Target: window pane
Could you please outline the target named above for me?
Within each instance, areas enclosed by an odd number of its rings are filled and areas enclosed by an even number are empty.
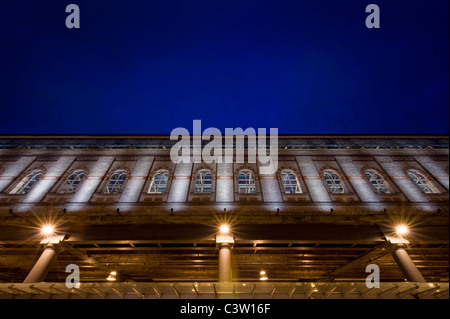
[[[253,174],[249,171],[241,171],[238,176],[239,188],[239,193],[253,194],[256,193],[255,182]]]
[[[424,193],[438,193],[438,192],[437,188],[433,185],[431,181],[428,180],[425,176],[420,173],[416,171],[408,171],[408,174],[411,178],[421,189]]]
[[[368,170],[366,170],[365,175],[368,179],[376,191],[380,194],[386,194],[390,193],[389,189],[382,176],[374,171]]]
[[[66,193],[73,193],[77,190],[76,189],[82,180],[85,176],[85,171],[80,171],[82,172],[77,172],[70,175],[61,187],[59,191],[59,193],[63,194]]]
[[[325,171],[324,172],[324,177],[329,188],[332,193],[345,193],[345,189],[338,174],[331,170],[327,170]]]
[[[299,184],[296,175],[291,172],[287,171],[281,173],[281,177],[283,186],[285,193],[301,193],[300,185]]]
[[[148,193],[156,194],[160,194],[165,193],[169,176],[168,173],[157,173],[153,178]]]
[[[127,175],[125,171],[121,171],[113,174],[105,190],[105,193],[110,194],[114,194],[119,193],[123,185]]]
[[[42,175],[42,172],[36,172],[38,173],[33,173],[28,175],[21,180],[14,188],[10,193],[11,194],[19,194],[24,195],[22,194],[27,194],[31,188],[35,183],[39,181]]]
[[[201,171],[197,174],[194,193],[210,193],[212,189],[212,176],[210,172],[211,171],[204,170],[206,171]]]

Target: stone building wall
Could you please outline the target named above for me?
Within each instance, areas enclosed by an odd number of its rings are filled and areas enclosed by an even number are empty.
[[[96,202],[110,202],[133,203],[144,201],[152,201],[152,195],[147,193],[154,175],[158,170],[166,170],[171,177],[166,194],[157,201],[177,203],[193,201],[211,201],[221,203],[252,200],[266,202],[300,201],[316,203],[339,202],[358,202],[367,203],[385,201],[425,202],[434,201],[442,195],[448,196],[449,179],[448,158],[448,149],[434,150],[419,149],[393,150],[386,149],[366,150],[288,150],[280,151],[279,171],[275,174],[263,174],[259,163],[254,164],[222,163],[210,165],[203,163],[196,164],[172,163],[167,151],[113,150],[106,151],[102,150],[10,150],[0,149],[0,202],[14,202],[33,203],[45,201],[53,201],[79,203]],[[206,168],[211,170],[213,177],[213,195],[200,197],[194,195],[194,187],[197,170]],[[73,195],[53,196],[72,171],[83,169],[87,174]],[[30,172],[41,168],[45,173],[26,195],[9,195],[16,184]],[[237,176],[240,169],[250,169],[255,173],[256,194],[245,196],[239,193]],[[296,173],[303,194],[286,194],[282,188],[280,173],[286,169]],[[119,193],[113,196],[105,195],[104,190],[112,174],[119,169],[127,170],[127,179]],[[380,196],[364,175],[365,169],[373,169],[382,175],[392,194],[388,196]],[[346,194],[331,194],[322,172],[330,168],[338,173],[346,190]],[[407,174],[407,169],[414,169],[424,174],[437,190],[437,194],[425,194]]]

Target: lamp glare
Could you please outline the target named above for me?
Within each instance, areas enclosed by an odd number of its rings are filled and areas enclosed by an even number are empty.
[[[225,234],[229,233],[229,226],[227,225],[222,225],[220,228],[220,232],[223,234]]]
[[[397,234],[402,235],[404,235],[408,233],[409,231],[407,226],[405,225],[399,225],[396,229]]]
[[[42,227],[41,232],[42,234],[47,236],[52,234],[54,232],[54,228],[50,225],[46,225]]]

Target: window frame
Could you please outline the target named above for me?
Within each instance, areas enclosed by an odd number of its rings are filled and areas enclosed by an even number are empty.
[[[247,168],[241,168],[237,173],[237,187],[238,191],[237,192],[241,195],[245,195],[243,196],[250,195],[256,195],[257,193],[257,189],[256,185],[257,185],[255,174],[256,173],[252,170]],[[240,179],[240,175],[243,173],[241,172],[246,172],[246,174],[251,174],[251,175],[253,178],[253,186],[254,192],[241,192],[241,189],[240,184],[241,186]],[[246,183],[246,185],[251,185],[248,183]]]
[[[46,174],[46,170],[42,168],[35,168],[37,169],[32,169],[22,174],[21,174],[20,178],[12,183],[10,187],[6,191],[8,195],[13,195],[24,196],[28,194],[34,186],[40,182],[45,175]],[[23,189],[25,189],[28,185],[24,187],[23,185],[26,183],[25,179],[33,175],[35,175],[34,176],[39,175],[41,176],[35,181],[32,184],[25,193],[22,193]],[[18,190],[14,191],[14,190],[18,188]],[[23,184],[19,186],[22,182]],[[30,180],[28,184],[31,182]],[[20,189],[20,192],[18,191]]]
[[[290,196],[295,195],[300,195],[305,193],[302,186],[304,186],[300,183],[300,179],[299,176],[294,170],[286,168],[285,168],[281,170],[280,170],[279,174],[281,185],[281,189],[283,194]],[[283,180],[283,174],[292,175],[296,178],[295,179],[299,192],[286,192],[286,185]],[[290,177],[288,180],[291,181]]]
[[[209,194],[213,193],[213,174],[211,170],[202,168],[197,171],[195,175],[194,190],[194,194],[199,195],[205,194]],[[208,184],[203,183],[205,182],[204,178],[199,184],[199,175],[204,175],[202,174],[206,175],[209,174],[210,175],[209,182],[210,180],[209,187],[209,191],[205,192],[204,190],[205,188]],[[197,191],[198,188],[202,189],[200,190],[202,191]]]
[[[260,182],[260,178],[257,164],[248,163],[246,164],[240,164],[234,163],[233,166],[234,170],[233,175],[234,202],[245,202],[249,201],[256,202],[262,202],[263,199]],[[255,187],[256,193],[240,193],[239,184],[239,173],[244,170],[249,170],[253,174],[255,182]]]
[[[204,163],[193,164],[193,169],[189,178],[189,185],[187,197],[187,202],[214,202],[216,199],[216,184],[217,180],[216,171],[216,165],[214,164],[208,165]],[[199,173],[209,171],[211,177],[210,192],[196,192],[198,184],[197,183]]]
[[[342,176],[344,176],[339,170],[332,168],[323,168],[321,172],[321,177],[323,181],[328,192],[329,193],[335,195],[348,195],[352,193],[353,192],[350,192],[345,182],[345,178]],[[329,171],[332,171],[334,175],[336,175],[339,179],[339,183],[341,186],[343,190],[343,192],[333,192],[333,190],[328,182],[326,175],[327,173],[328,175]]]
[[[70,173],[65,175],[60,185],[58,185],[56,193],[59,195],[68,195],[75,194],[80,188],[83,183],[86,179],[88,175],[88,171],[85,169],[75,169],[70,172]],[[83,173],[84,175],[80,180],[76,186],[73,192],[61,192],[62,188],[65,187],[70,177],[71,177],[76,174],[80,174]]]
[[[389,181],[387,181],[387,179],[379,170],[372,168],[364,168],[362,172],[362,174],[367,181],[371,186],[371,188],[377,195],[382,196],[386,195],[387,196],[391,196],[395,194],[396,193],[393,187]],[[372,177],[374,175],[378,175],[381,179],[383,182],[384,187],[387,189],[387,192],[381,193],[378,190],[372,182],[371,180],[372,178],[367,177],[367,176],[368,171],[372,173]]]
[[[302,174],[297,168],[290,166],[283,166],[278,168],[276,175],[282,200],[285,202],[312,202],[309,192],[308,187]],[[295,176],[296,174],[297,181],[302,192],[300,193],[284,193],[284,186],[282,181],[281,172],[290,170]]]
[[[168,190],[170,178],[170,173],[168,170],[162,169],[161,170],[157,170],[154,174],[153,173],[150,179],[150,182],[147,187],[147,191],[145,193],[148,195],[162,195],[168,193]],[[167,175],[167,177],[166,184],[164,188],[164,192],[150,192],[150,191],[152,188],[155,181],[155,179],[157,175]],[[157,190],[158,190],[161,183],[159,183],[158,186]]]
[[[430,175],[416,168],[407,168],[406,167],[405,172],[410,181],[412,181],[415,186],[424,194],[427,195],[438,195],[444,192],[442,190]],[[417,175],[421,175],[426,182],[427,187],[433,191],[431,192],[425,192],[423,188],[411,177],[410,173],[416,176],[417,178]]]
[[[106,183],[102,189],[101,194],[105,196],[112,196],[117,195],[122,193],[125,188],[125,187],[130,175],[129,170],[124,168],[117,168],[110,174],[108,178]],[[107,190],[110,184],[113,177],[117,174],[119,174],[118,172],[122,172],[120,174],[125,174],[125,177],[120,187],[117,192],[107,192]]]
[[[162,202],[166,202],[170,193],[171,189],[172,180],[174,175],[173,169],[169,166],[161,165],[157,164],[153,170],[147,175],[145,183],[141,190],[138,202],[151,202],[155,201]],[[164,193],[149,193],[152,183],[154,176],[159,173],[168,173],[168,179],[165,191]]]

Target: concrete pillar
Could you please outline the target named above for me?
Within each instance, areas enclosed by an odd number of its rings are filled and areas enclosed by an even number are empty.
[[[234,239],[233,235],[228,233],[228,231],[224,233],[222,232],[216,235],[216,244],[219,250],[219,282],[232,282],[232,275],[231,254],[231,250],[234,243]]]
[[[28,283],[43,282],[48,272],[49,268],[51,264],[55,259],[57,254],[57,250],[55,244],[47,244],[43,252],[38,260],[24,281],[24,283]]]
[[[231,282],[232,280],[232,276],[231,255],[231,244],[227,243],[222,243],[220,244],[219,245],[219,282]]]
[[[390,251],[394,259],[408,281],[413,282],[426,282],[424,278],[419,271],[406,251],[402,245],[394,244],[390,246]]]

